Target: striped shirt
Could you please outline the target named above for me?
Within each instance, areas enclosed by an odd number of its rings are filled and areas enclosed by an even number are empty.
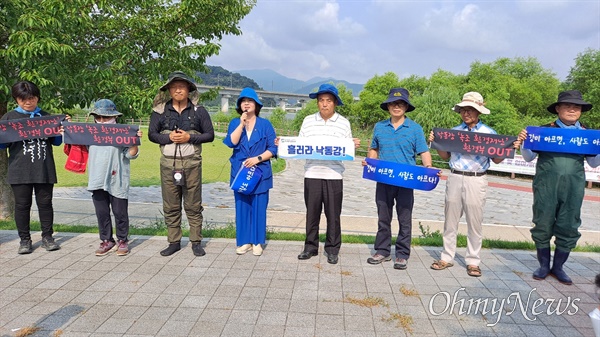
[[[321,116],[320,112],[308,116],[304,119],[299,133],[299,137],[305,137],[326,136],[342,138],[352,138],[352,134],[350,124],[348,120],[336,112],[330,119],[324,120]],[[304,178],[336,180],[341,180],[345,168],[342,161],[328,160],[306,160]]]
[[[482,173],[489,169],[490,163],[490,158],[485,156],[479,155],[466,154],[455,152],[451,152],[451,156],[449,162],[449,166],[453,169],[461,171],[475,172]],[[470,130],[464,122],[452,129],[457,130],[471,132],[475,132],[489,134],[497,134],[495,130],[484,124],[479,120],[477,124]]]

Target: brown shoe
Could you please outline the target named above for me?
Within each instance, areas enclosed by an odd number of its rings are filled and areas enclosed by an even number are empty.
[[[106,255],[112,250],[115,245],[115,242],[111,241],[102,241],[98,249],[96,250],[95,255],[98,256],[102,256]]]
[[[128,254],[129,252],[128,246],[128,242],[123,240],[119,240],[117,244],[117,250],[116,255],[120,256],[124,256]]]

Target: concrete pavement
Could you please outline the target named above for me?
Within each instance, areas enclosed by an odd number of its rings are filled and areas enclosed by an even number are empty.
[[[413,247],[407,271],[394,270],[390,261],[375,266],[365,263],[374,247],[364,244],[343,244],[338,265],[330,265],[323,254],[302,262],[295,257],[302,249],[302,242],[269,241],[261,257],[235,254],[235,240],[207,238],[204,242],[207,253],[204,257],[194,257],[188,241],[184,240],[182,250],[168,258],[157,254],[167,244],[164,237],[131,236],[131,254],[122,258],[113,254],[97,258],[93,253],[99,242],[97,234],[56,233],[55,237],[62,247],[59,251],[47,252],[40,247],[40,233],[33,233],[35,251],[29,255],[17,255],[18,237],[15,231],[0,231],[0,336],[15,336],[29,326],[39,329],[32,336],[467,336],[594,336],[588,313],[598,306],[599,299],[592,279],[600,270],[600,256],[596,253],[572,253],[565,268],[576,284],[566,287],[549,276],[545,281],[533,281],[531,274],[538,264],[534,252],[492,249],[482,250],[482,278],[472,278],[465,273],[464,248],[459,249],[455,266],[439,272],[428,267],[440,255],[439,247]],[[530,182],[491,177],[485,214],[484,236],[527,240],[531,208]],[[269,208],[268,226],[275,230],[304,232],[301,163],[292,161],[286,171],[276,177]],[[375,234],[374,183],[360,179],[360,166],[354,162],[347,165],[342,226],[345,233]],[[96,225],[91,201],[86,190],[56,188],[55,195],[56,222]],[[162,220],[159,188],[133,188],[130,200],[131,223],[136,226],[152,226]],[[227,184],[207,184],[204,190],[205,222],[219,224],[233,222],[233,199]],[[436,230],[443,218],[444,180],[433,192],[415,192],[415,221]],[[584,236],[580,242],[599,242],[599,196],[596,190],[587,190],[583,208]]]
[[[565,268],[576,284],[566,287],[550,277],[544,281],[535,281],[530,277],[537,263],[533,252],[482,249],[482,278],[467,277],[463,256],[458,256],[456,265],[446,270],[434,271],[429,268],[432,260],[439,257],[439,248],[413,247],[408,269],[404,271],[394,270],[390,261],[375,266],[365,263],[373,248],[365,244],[342,244],[339,265],[329,265],[323,255],[301,262],[296,257],[302,248],[302,242],[269,241],[261,257],[234,254],[235,241],[230,239],[205,239],[206,257],[195,258],[186,239],[182,250],[168,258],[157,254],[166,244],[165,237],[131,237],[131,254],[122,258],[113,253],[102,258],[92,255],[99,242],[95,234],[58,233],[56,237],[63,249],[49,253],[39,247],[40,233],[33,235],[35,251],[31,255],[17,256],[18,238],[15,231],[0,231],[0,336],[14,336],[27,327],[39,329],[33,336],[391,336],[594,336],[588,313],[598,306],[598,296],[592,281],[600,266],[598,253],[573,253]]]

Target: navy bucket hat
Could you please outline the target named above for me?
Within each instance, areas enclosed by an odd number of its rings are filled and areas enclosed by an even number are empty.
[[[255,101],[258,106],[262,109],[263,105],[258,96],[258,95],[255,90],[249,87],[247,87],[242,90],[236,103],[236,109],[241,109],[240,107],[240,103],[243,98],[249,98]]]
[[[591,110],[593,106],[587,102],[582,99],[582,95],[579,91],[575,90],[570,90],[568,91],[564,91],[559,93],[557,102],[552,104],[547,107],[547,110],[552,113],[557,114],[556,106],[561,103],[570,103],[574,104],[581,105],[581,111],[584,112]]]
[[[317,92],[311,93],[309,95],[310,98],[313,99],[317,98],[319,94],[329,94],[333,95],[336,99],[337,103],[338,106],[342,106],[344,104],[339,96],[338,91],[336,87],[330,84],[321,84]]]
[[[388,97],[384,102],[380,104],[380,108],[386,111],[388,111],[388,103],[393,102],[400,100],[405,101],[408,105],[408,107],[406,111],[407,112],[413,111],[416,108],[410,103],[409,98],[409,93],[407,89],[403,88],[392,88],[389,92]]]
[[[117,111],[115,103],[108,99],[101,99],[95,102],[94,106],[90,112],[89,112],[88,116],[93,115],[109,117],[117,117],[123,114]]]

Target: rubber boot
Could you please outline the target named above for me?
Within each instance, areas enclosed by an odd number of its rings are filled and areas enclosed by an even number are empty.
[[[545,248],[537,248],[537,258],[539,262],[540,267],[533,272],[533,279],[539,280],[543,280],[547,277],[550,272],[550,257],[551,253],[549,247]]]
[[[560,283],[567,285],[572,285],[572,281],[570,277],[563,271],[563,265],[568,259],[570,252],[566,252],[558,249],[555,249],[553,264],[550,274],[556,278]]]

